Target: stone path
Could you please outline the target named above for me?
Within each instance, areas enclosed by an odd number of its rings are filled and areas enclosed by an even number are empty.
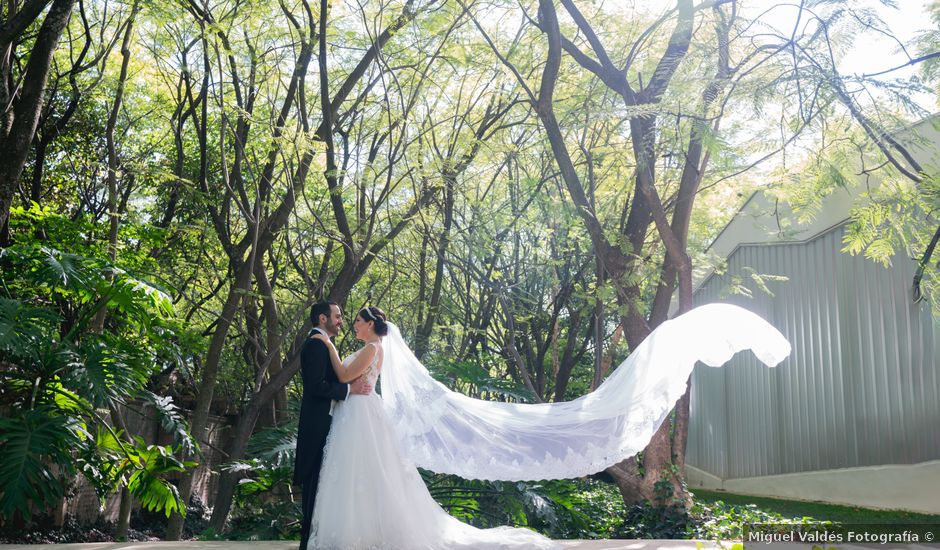
[[[114,543],[56,544],[40,545],[0,545],[1,550],[297,550],[297,542],[293,541],[183,541],[179,542],[148,542]],[[697,541],[683,540],[596,540],[590,541],[577,540],[573,541],[560,541],[565,550],[696,550]],[[712,542],[704,542],[704,548],[711,549],[718,547]]]

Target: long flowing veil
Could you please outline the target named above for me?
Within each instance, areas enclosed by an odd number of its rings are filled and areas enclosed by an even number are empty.
[[[410,350],[397,327],[390,323],[390,330],[384,342],[385,354],[382,376],[382,397],[406,452],[417,465],[428,470],[482,480],[531,480],[572,478],[598,472],[643,450],[682,394],[697,360],[715,368],[727,362],[735,353],[749,349],[767,366],[774,367],[790,353],[790,343],[771,325],[752,312],[729,304],[708,304],[663,323],[644,340],[594,392],[569,402],[538,404],[518,404],[477,400],[453,391],[434,379]]]

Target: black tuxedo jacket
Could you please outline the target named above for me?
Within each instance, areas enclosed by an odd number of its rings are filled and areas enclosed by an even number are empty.
[[[294,484],[302,485],[318,474],[325,444],[331,423],[330,408],[332,400],[345,400],[349,389],[348,384],[340,383],[332,367],[327,344],[309,337],[304,343],[301,353],[301,371],[303,383],[303,392],[298,429],[294,477]]]

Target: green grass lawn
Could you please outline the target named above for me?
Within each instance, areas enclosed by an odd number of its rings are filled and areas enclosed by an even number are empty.
[[[767,513],[780,515],[789,518],[812,518],[816,520],[858,524],[863,523],[886,524],[913,523],[931,523],[940,524],[940,515],[934,515],[892,510],[878,510],[852,506],[751,496],[712,491],[694,490],[694,500],[712,507],[718,500],[733,506],[753,505],[758,509]]]

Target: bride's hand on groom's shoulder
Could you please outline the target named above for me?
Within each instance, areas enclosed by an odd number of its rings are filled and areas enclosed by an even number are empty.
[[[332,345],[332,341],[326,336],[320,333],[316,333],[311,336],[312,340],[313,339],[323,342],[328,345]]]

